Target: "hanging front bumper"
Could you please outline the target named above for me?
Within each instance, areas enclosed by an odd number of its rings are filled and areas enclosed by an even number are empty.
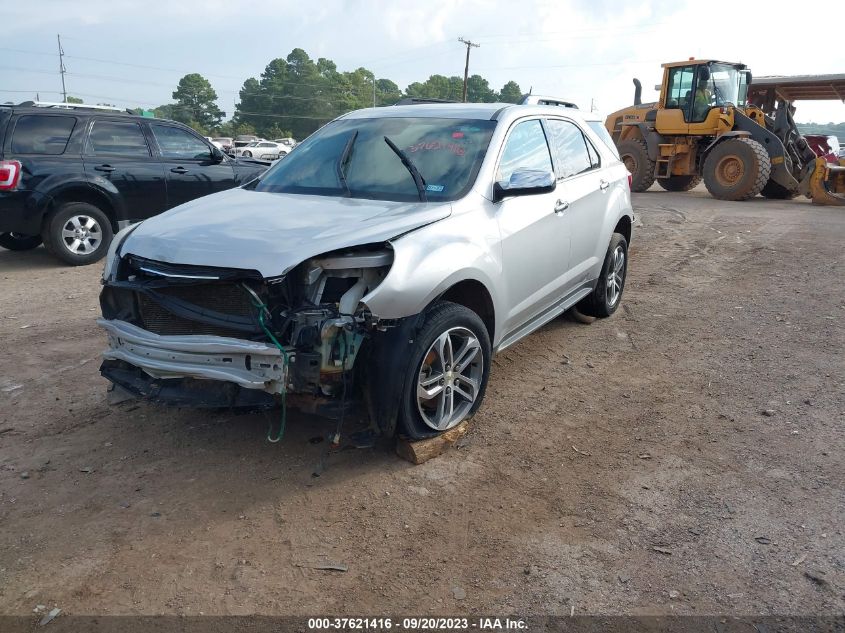
[[[190,378],[230,382],[247,389],[261,390],[271,394],[282,394],[287,379],[285,363],[280,350],[264,343],[210,335],[158,335],[121,320],[109,320],[100,318],[96,321],[108,334],[109,348],[102,354],[105,360],[122,361],[140,369],[153,378],[164,379]]]

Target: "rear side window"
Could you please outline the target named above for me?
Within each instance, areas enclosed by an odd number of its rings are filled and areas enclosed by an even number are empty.
[[[595,166],[593,158],[590,154],[587,141],[579,128],[575,125],[567,121],[553,119],[546,121],[551,132],[552,147],[555,158],[555,165],[558,179],[567,178],[587,171]]]
[[[98,155],[114,155],[136,157],[149,157],[150,153],[146,140],[138,123],[132,122],[123,122],[103,120],[98,120],[94,122],[89,136],[87,153]]]
[[[14,129],[11,145],[12,153],[28,154],[59,155],[64,152],[76,122],[76,117],[56,115],[24,115],[19,118]]]
[[[614,155],[619,158],[618,151],[612,138],[605,125],[598,121],[589,121],[588,125],[611,150]]]
[[[153,132],[160,149],[163,158],[177,159],[209,160],[212,153],[206,144],[188,132],[179,128],[159,125],[151,125]]]

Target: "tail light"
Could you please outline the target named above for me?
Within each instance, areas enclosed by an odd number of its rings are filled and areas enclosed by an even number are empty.
[[[629,190],[633,189],[632,188],[632,183],[633,177],[631,173],[629,171],[627,177],[627,178]]]
[[[9,191],[13,190],[17,187],[20,177],[22,165],[18,160],[4,160],[0,162],[0,191]]]

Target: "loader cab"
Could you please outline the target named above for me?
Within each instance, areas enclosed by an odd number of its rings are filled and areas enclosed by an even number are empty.
[[[714,135],[731,128],[733,123],[733,107],[746,105],[749,74],[744,65],[708,60],[690,60],[686,62],[665,64],[659,109],[656,116],[656,129],[663,134],[689,134]]]

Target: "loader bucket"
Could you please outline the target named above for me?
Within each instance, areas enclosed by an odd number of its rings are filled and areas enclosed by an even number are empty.
[[[814,204],[822,205],[845,206],[845,159],[840,159],[839,164],[827,163],[824,158],[817,158],[809,182],[809,196]]]

